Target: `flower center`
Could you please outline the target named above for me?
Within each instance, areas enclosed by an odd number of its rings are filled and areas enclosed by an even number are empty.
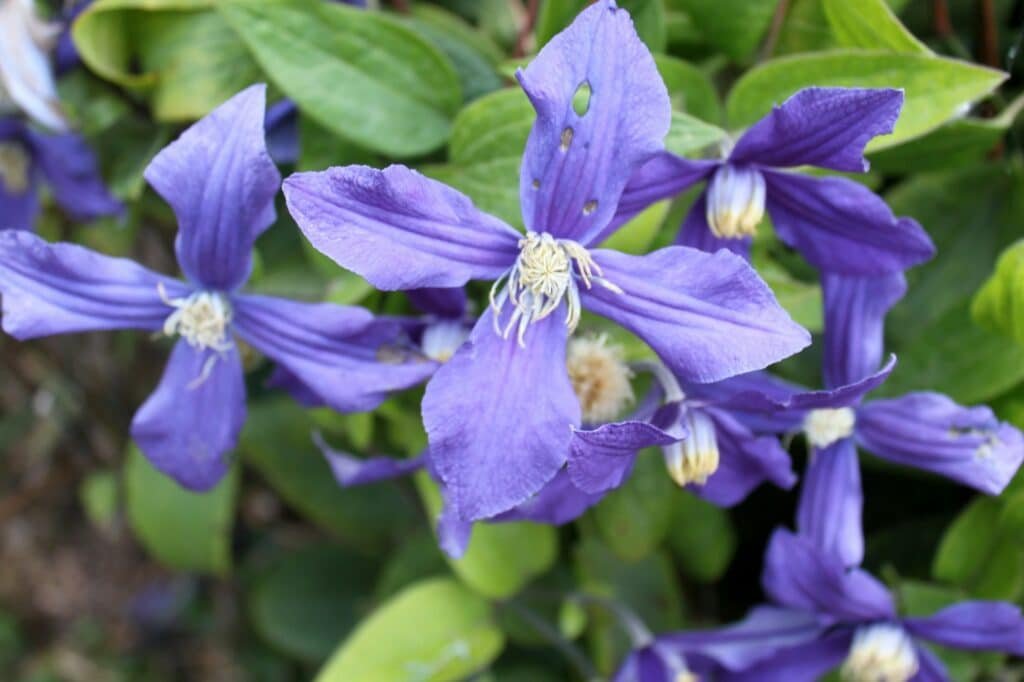
[[[682,421],[689,434],[681,441],[664,447],[663,450],[669,474],[678,485],[683,486],[693,483],[700,485],[706,484],[708,478],[716,472],[719,466],[720,457],[714,424],[707,414],[699,410],[688,409]]]
[[[570,331],[574,331],[580,319],[581,307],[577,282],[581,281],[588,290],[594,282],[621,294],[621,289],[601,277],[601,270],[584,247],[572,240],[556,239],[547,233],[528,232],[519,242],[520,252],[515,263],[509,271],[495,282],[491,290],[490,298],[496,333],[507,339],[513,328],[517,328],[517,342],[525,348],[524,337],[529,324],[545,318],[557,309],[563,299],[567,299],[568,305],[566,324]],[[500,327],[499,316],[507,299],[516,307],[504,329]]]
[[[823,408],[810,411],[805,418],[803,428],[809,443],[818,448],[824,448],[853,434],[856,418],[855,411],[849,407],[840,408]]]
[[[164,321],[163,331],[166,336],[179,336],[196,349],[210,349],[223,352],[233,347],[227,336],[228,327],[232,318],[232,310],[227,298],[218,292],[204,291],[197,291],[185,298],[169,298],[161,283],[158,287],[163,302],[175,309]]]
[[[622,349],[616,346],[608,346],[606,335],[593,337],[574,338],[568,343],[567,358],[567,370],[580,405],[584,422],[593,424],[607,422],[615,418],[634,398],[631,382],[633,374],[622,358]]]
[[[468,331],[464,324],[453,321],[440,321],[430,325],[424,330],[421,341],[421,349],[424,355],[429,358],[441,363],[447,362],[468,337]]]
[[[765,180],[760,172],[752,168],[725,164],[716,171],[709,183],[706,208],[706,218],[711,231],[716,237],[724,239],[735,239],[754,235],[765,214]]]
[[[908,682],[919,670],[918,658],[910,638],[902,628],[888,624],[877,624],[860,629],[856,632],[850,652],[841,670],[842,678],[848,682]]]
[[[15,194],[22,194],[29,188],[29,159],[21,145],[13,142],[0,142],[0,181],[7,190]]]

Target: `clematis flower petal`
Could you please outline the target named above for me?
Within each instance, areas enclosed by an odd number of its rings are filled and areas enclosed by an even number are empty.
[[[862,569],[849,569],[840,557],[820,547],[811,539],[779,528],[773,534],[766,554],[762,585],[768,595],[777,603],[786,607],[808,611],[839,623],[852,623],[895,618],[895,606],[891,595],[883,584]]]
[[[435,363],[417,358],[387,362],[378,357],[382,347],[395,342],[401,330],[396,323],[374,319],[370,312],[362,308],[324,303],[305,303],[263,296],[237,295],[233,297],[235,328],[240,337],[282,366],[327,405],[340,412],[366,411],[377,407],[391,392],[411,387],[429,378],[436,368]]]
[[[725,239],[717,237],[713,234],[707,221],[707,192],[704,190],[685,217],[676,240],[677,244],[690,247],[713,254],[720,249],[727,249],[749,261],[752,238],[746,237]]]
[[[436,529],[439,545],[444,553],[452,559],[459,559],[465,554],[473,531],[474,522],[465,520],[458,516],[456,509],[446,500],[437,520]]]
[[[841,629],[805,643],[782,649],[765,659],[758,661],[745,670],[727,676],[728,682],[816,682],[826,678],[828,672],[839,667],[847,656],[853,637],[853,631],[846,629]]]
[[[861,277],[822,273],[825,319],[824,377],[826,386],[834,388],[859,381],[876,371],[882,360],[884,347],[884,320],[888,312],[906,293],[906,281],[901,271],[872,277]]]
[[[174,298],[185,295],[187,290],[182,283],[155,273],[130,260],[106,256],[77,245],[66,243],[51,244],[29,232],[18,230],[0,231],[0,291],[3,295],[3,330],[22,340],[57,334],[82,331],[121,329],[160,330],[172,310],[162,299],[158,287],[162,285],[167,295]]]
[[[879,275],[903,270],[926,261],[934,255],[935,249],[927,234],[917,222],[909,218],[897,218],[882,199],[865,187],[848,179],[835,177],[815,178],[787,172],[764,171],[767,187],[766,207],[780,239],[800,252],[813,265],[823,271],[854,275]]]
[[[774,436],[757,436],[725,410],[707,407],[702,409],[713,420],[720,457],[718,469],[703,486],[691,485],[692,490],[701,497],[717,505],[727,507],[737,504],[747,497],[754,489],[763,483],[770,482],[783,489],[791,489],[798,479],[792,468],[792,459]]]
[[[677,442],[687,435],[680,428],[669,434],[669,423],[674,415],[677,422],[679,417],[678,404],[669,404],[660,409],[650,423],[643,421],[631,421],[607,424],[592,430],[575,430],[571,441],[567,470],[570,478],[576,487],[583,491],[596,494],[608,491],[621,485],[630,473],[638,450],[648,447],[662,446]],[[663,428],[654,424],[663,424]]]
[[[512,265],[518,254],[519,233],[498,219],[479,211],[465,195],[403,166],[391,166],[382,171],[359,165],[291,175],[284,183],[284,192],[290,213],[312,245],[346,269],[363,276],[379,289],[389,290],[461,286],[471,279],[496,279]]]
[[[44,22],[37,14],[33,0],[8,0],[0,4],[0,100],[5,93],[13,102],[38,123],[51,129],[61,131],[67,129],[67,123],[60,108],[57,90],[49,55],[59,36],[61,26]]]
[[[950,682],[950,678],[945,665],[934,653],[925,647],[921,646],[916,646],[915,651],[917,656],[919,667],[917,674],[913,677],[911,682]]]
[[[870,373],[864,374],[860,380],[828,390],[802,392],[792,396],[785,407],[788,411],[804,412],[812,409],[850,407],[859,404],[865,395],[877,388],[884,383],[896,366],[896,356],[892,353],[884,366]]]
[[[601,0],[579,14],[572,24],[549,42],[526,68],[515,75],[538,113],[526,145],[521,168],[520,193],[524,222],[529,230],[589,244],[614,217],[622,191],[633,172],[662,148],[670,124],[671,110],[670,98],[649,50],[638,37],[628,12],[618,9],[612,0]],[[578,93],[587,103],[573,102]]]
[[[603,493],[590,493],[582,491],[574,485],[567,470],[563,468],[533,497],[510,510],[493,517],[493,521],[529,521],[548,524],[561,525],[576,519],[603,497]]]
[[[75,134],[45,135],[29,130],[26,134],[26,141],[32,147],[34,157],[39,169],[52,189],[54,197],[67,214],[77,220],[88,221],[101,216],[118,215],[123,211],[122,203],[112,196],[105,185],[95,156],[83,138]]]
[[[199,491],[211,489],[223,476],[231,463],[228,456],[235,447],[246,416],[244,375],[237,348],[233,346],[223,352],[195,349],[182,339],[175,345],[160,383],[134,416],[131,427],[132,437],[153,465],[188,489]]]
[[[429,288],[415,289],[405,292],[411,303],[424,312],[444,318],[459,320],[465,316],[468,306],[468,298],[463,287],[439,288]]]
[[[569,379],[565,363],[566,334],[564,305],[549,316],[530,325],[525,335],[525,348],[496,334],[492,310],[485,312],[472,331],[469,340],[437,372],[427,386],[423,402],[423,419],[428,435],[432,461],[448,492],[448,498],[463,520],[477,520],[491,517],[526,501],[552,479],[566,461],[574,428],[580,424],[580,408]],[[500,320],[504,323],[511,310],[507,306]]]
[[[207,288],[231,292],[248,278],[251,265],[251,250],[256,238],[275,221],[274,197],[282,180],[267,152],[264,136],[265,85],[254,85],[236,95],[186,130],[177,140],[166,147],[151,161],[144,174],[145,178],[174,210],[180,228],[175,245],[179,263],[189,279]]]
[[[698,657],[710,659],[727,670],[740,671],[749,668],[758,661],[771,657],[774,652],[816,640],[825,632],[826,628],[814,615],[802,610],[793,610],[769,606],[760,606],[752,609],[744,619],[735,624],[704,631],[687,631],[660,636],[659,641],[682,650],[689,658]]]
[[[1024,460],[1024,435],[1015,427],[999,421],[988,407],[962,407],[943,394],[920,392],[893,399],[871,401],[858,410],[855,437],[865,450],[890,461],[930,471],[993,495],[1004,489]]]
[[[362,458],[356,457],[348,453],[330,447],[319,433],[313,433],[313,439],[330,466],[335,479],[341,487],[350,487],[374,483],[406,476],[426,466],[427,453],[423,453],[415,457],[405,459],[385,456]]]
[[[862,562],[864,549],[862,523],[863,498],[857,449],[852,438],[844,438],[827,447],[815,450],[809,461],[800,492],[797,514],[797,526],[801,534],[811,538],[822,551],[831,553],[851,567]]]
[[[864,148],[873,137],[891,133],[901,110],[904,98],[903,91],[891,89],[830,88],[806,88],[796,93],[754,125],[740,138],[730,156],[730,162],[755,163],[763,166],[790,167],[809,165],[849,172],[866,172],[870,165],[864,157]]]
[[[965,650],[1005,652],[1019,656],[1024,655],[1024,618],[1019,607],[1009,603],[992,601],[968,601],[949,606],[930,616],[904,619],[904,625],[913,635],[944,646]]]
[[[762,368],[791,355],[810,344],[810,336],[779,305],[771,291],[743,259],[725,251],[709,254],[685,247],[668,247],[644,256],[633,256],[606,250],[594,250],[592,254],[604,277],[624,291],[620,294],[600,286],[579,292],[585,307],[620,324],[645,340],[683,383],[706,383]]]

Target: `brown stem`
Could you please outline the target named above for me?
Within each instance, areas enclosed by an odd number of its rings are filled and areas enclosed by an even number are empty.
[[[942,39],[946,39],[952,36],[954,32],[950,16],[948,0],[933,0],[932,4],[933,24],[936,35]]]
[[[761,51],[760,60],[766,60],[770,58],[774,52],[781,34],[789,8],[791,0],[779,0],[774,13],[770,27]]]
[[[409,14],[411,10],[408,0],[391,0],[391,3],[396,12],[403,14]]]
[[[998,33],[994,0],[979,0],[978,5],[980,16],[981,31],[980,50],[979,58],[984,64],[999,69]]]
[[[539,0],[528,0],[526,11],[526,17],[522,27],[518,34],[514,50],[514,57],[521,58],[525,56],[527,51],[527,44],[533,31],[535,25],[539,7]]]

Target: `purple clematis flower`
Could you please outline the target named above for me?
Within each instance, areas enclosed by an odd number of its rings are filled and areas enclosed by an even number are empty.
[[[670,102],[650,53],[636,35],[629,16],[610,0],[602,0],[587,9],[516,76],[538,112],[522,162],[520,192],[527,235],[476,209],[466,196],[399,165],[382,171],[356,166],[293,175],[284,183],[289,209],[307,238],[323,253],[383,290],[461,286],[471,279],[494,280],[491,308],[480,317],[468,340],[429,382],[422,407],[432,460],[459,518],[468,521],[489,518],[517,506],[539,492],[564,465],[583,415],[564,364],[568,332],[575,328],[584,307],[617,322],[645,340],[674,372],[688,381],[709,382],[766,366],[807,346],[810,338],[781,308],[766,285],[744,261],[725,251],[714,255],[676,246],[641,257],[592,248],[613,217],[628,177],[661,148],[670,120]],[[588,95],[585,111],[578,114],[573,102],[577,92]]]
[[[57,43],[61,30],[60,24],[43,21],[36,11],[34,0],[0,0],[0,116],[22,111],[41,125],[56,131],[67,131],[67,123],[59,104],[58,95],[50,56]]]
[[[684,159],[666,151],[654,157],[629,180],[614,224],[619,224],[657,200],[669,198],[704,180],[708,185],[686,217],[676,242],[711,252],[725,248],[747,256],[751,240],[767,209],[779,239],[801,252],[812,265],[825,272],[869,275],[900,271],[931,258],[935,249],[921,226],[910,218],[896,218],[883,200],[862,185],[841,177],[815,178],[782,170],[805,165],[847,172],[865,172],[869,167],[862,151],[873,137],[891,132],[903,102],[903,92],[889,89],[810,88],[798,92],[749,129],[722,161]]]
[[[29,230],[33,228],[39,211],[38,191],[40,183],[45,180],[58,204],[75,220],[87,221],[103,216],[120,214],[123,209],[122,204],[107,191],[99,171],[97,162],[91,150],[80,136],[72,133],[46,134],[32,129],[19,118],[13,117],[0,118],[0,230],[16,229]]]
[[[245,417],[245,389],[236,335],[299,378],[304,388],[338,411],[360,411],[375,408],[388,392],[418,383],[434,372],[435,362],[388,364],[377,361],[378,348],[394,342],[402,330],[397,323],[377,320],[365,309],[327,304],[309,304],[239,292],[249,275],[253,242],[275,219],[274,199],[281,177],[266,152],[263,136],[265,85],[244,90],[203,118],[155,157],[144,176],[173,209],[180,225],[175,248],[186,282],[166,277],[125,259],[108,257],[72,244],[48,244],[29,232],[0,232],[0,291],[3,295],[3,330],[19,339],[88,330],[141,329],[179,337],[158,388],[134,415],[131,435],[155,466],[189,489],[211,488],[223,475]]]
[[[828,390],[809,393],[766,377],[748,377],[741,379],[747,386],[757,386],[762,394],[772,393],[780,409],[773,415],[768,409],[750,419],[740,418],[754,429],[781,432],[804,431],[812,454],[802,487],[797,522],[799,530],[850,565],[859,564],[863,557],[862,507],[863,503],[857,446],[889,461],[936,473],[991,495],[1002,492],[1024,460],[1024,435],[1017,428],[999,421],[987,406],[963,407],[944,395],[931,392],[914,392],[898,398],[863,401],[864,396],[883,382],[896,364],[894,356],[881,370],[884,318],[889,309],[903,296],[906,286],[902,273],[870,278],[827,275],[822,279],[825,302],[825,384]]]
[[[650,398],[633,416],[634,420],[646,421],[674,439],[662,446],[668,471],[677,484],[686,487],[699,496],[721,506],[732,506],[742,501],[755,488],[763,482],[771,482],[785,490],[797,483],[790,458],[775,436],[758,435],[730,413],[734,396],[718,396],[713,386],[689,385],[684,388],[665,366],[657,362],[634,363],[635,367],[649,370],[661,387],[652,395],[665,404],[657,407]],[[568,471],[575,485],[583,491],[596,494],[618,487],[628,477],[637,456],[637,449],[623,448],[620,442],[609,448],[599,432],[578,432],[569,456]],[[757,398],[771,410],[775,410],[774,394],[770,396],[742,393],[738,404],[745,409],[749,400]]]
[[[831,670],[841,667],[843,679],[859,682],[943,682],[951,679],[940,661],[923,642],[970,651],[997,651],[1024,656],[1024,619],[1018,606],[1003,602],[970,601],[954,604],[926,617],[903,617],[898,615],[894,599],[883,583],[859,568],[848,569],[842,559],[825,551],[810,539],[778,529],[769,544],[762,583],[771,600],[789,611],[779,611],[780,617],[794,619],[801,613],[815,617],[818,625],[806,627],[798,640],[744,667],[744,672],[724,678],[738,682],[814,682]]]

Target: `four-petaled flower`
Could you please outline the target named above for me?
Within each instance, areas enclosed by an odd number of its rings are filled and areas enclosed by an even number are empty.
[[[72,244],[49,244],[27,231],[0,232],[0,291],[3,295],[3,330],[20,339],[87,330],[142,329],[179,337],[158,388],[134,415],[132,436],[156,467],[190,489],[207,489],[216,483],[228,468],[227,454],[235,445],[245,417],[245,389],[237,336],[286,369],[303,395],[312,395],[339,412],[374,409],[390,391],[406,388],[427,378],[437,365],[432,362],[383,363],[378,360],[378,349],[399,339],[402,330],[397,322],[377,320],[365,309],[321,303],[304,303],[239,292],[250,273],[253,241],[275,221],[274,199],[281,177],[266,152],[263,129],[265,86],[257,85],[244,90],[190,128],[154,158],[144,176],[174,210],[180,229],[174,246],[185,282],[157,274],[130,260],[108,257]]]
[[[383,290],[461,286],[471,279],[496,280],[490,309],[479,319],[468,340],[429,382],[422,406],[432,461],[460,518],[467,521],[492,517],[528,500],[562,469],[582,414],[564,363],[567,337],[584,308],[613,320],[645,340],[673,371],[690,382],[709,382],[767,366],[806,347],[810,338],[777,303],[770,290],[745,261],[726,251],[711,255],[684,247],[670,247],[642,257],[593,248],[613,217],[629,176],[662,147],[670,117],[670,101],[650,53],[638,38],[627,13],[605,0],[585,9],[568,29],[553,39],[517,78],[538,113],[522,159],[520,193],[526,235],[480,211],[462,194],[399,165],[379,170],[355,166],[296,174],[284,182],[289,210],[313,246]],[[589,97],[582,115],[573,105],[577,92]]]

